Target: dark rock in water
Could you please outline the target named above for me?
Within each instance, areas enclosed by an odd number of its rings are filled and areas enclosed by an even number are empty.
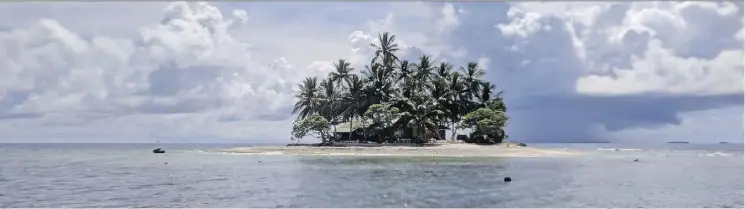
[[[639,162],[639,159],[635,159],[634,162]]]
[[[504,182],[511,182],[511,178],[509,177],[505,177],[504,180]]]
[[[522,147],[526,147],[528,146],[524,143],[517,143],[518,146]]]
[[[155,154],[160,153],[165,153],[165,150],[164,150],[160,148],[156,148],[158,149],[154,149],[153,152],[153,153],[157,153]]]

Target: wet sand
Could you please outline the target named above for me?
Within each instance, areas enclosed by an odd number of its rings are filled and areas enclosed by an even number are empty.
[[[572,156],[582,154],[577,151],[523,147],[503,144],[499,145],[483,145],[465,144],[461,143],[459,144],[436,144],[428,146],[385,145],[381,146],[361,146],[327,147],[295,146],[271,146],[249,147],[241,147],[219,150],[219,152],[249,154],[259,154],[270,155],[274,154],[293,155],[339,155],[362,156],[421,156],[434,157],[438,156],[447,157],[551,157]]]

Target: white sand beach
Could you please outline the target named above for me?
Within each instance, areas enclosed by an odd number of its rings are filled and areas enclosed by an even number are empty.
[[[514,145],[479,145],[460,143],[446,143],[425,146],[388,145],[378,146],[355,146],[333,147],[290,146],[271,146],[249,147],[241,147],[219,150],[219,152],[247,154],[264,154],[269,155],[274,154],[297,155],[342,155],[365,156],[430,156],[434,157],[438,156],[447,157],[557,157],[578,155],[582,153],[576,151],[522,147]]]

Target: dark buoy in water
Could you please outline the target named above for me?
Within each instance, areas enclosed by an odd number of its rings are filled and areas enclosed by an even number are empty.
[[[153,152],[154,153],[158,154],[159,153],[165,153],[165,150],[164,150],[160,148],[156,148],[158,149],[154,149]]]
[[[511,182],[511,178],[509,177],[505,177],[504,180],[504,182]]]

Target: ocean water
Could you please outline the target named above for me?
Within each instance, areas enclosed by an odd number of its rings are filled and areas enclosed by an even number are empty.
[[[207,144],[0,144],[0,207],[738,207],[743,208],[743,144],[704,145],[686,144],[631,145],[623,144],[528,144],[537,147],[579,149],[585,151],[586,155],[554,158],[463,158],[250,155],[217,153],[210,150],[245,145]],[[157,146],[167,149],[167,154],[152,154],[150,150]],[[507,175],[513,178],[511,183],[502,182]]]

